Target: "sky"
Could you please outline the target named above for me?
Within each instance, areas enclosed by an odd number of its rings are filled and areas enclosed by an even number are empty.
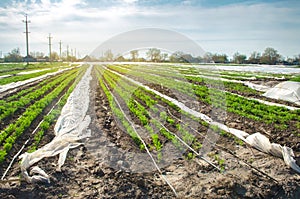
[[[66,51],[67,47],[81,57],[92,52],[104,42],[120,34],[138,29],[149,28],[162,29],[182,34],[198,44],[204,51],[221,54],[225,53],[230,57],[237,52],[249,56],[254,51],[262,53],[266,47],[272,47],[285,57],[293,57],[300,54],[300,0],[294,0],[177,0],[77,0],[0,0],[0,53],[2,57],[13,49],[19,47],[22,55],[26,55],[25,30],[25,25],[22,21],[28,14],[29,26],[29,51],[48,53],[48,37],[50,32],[52,38],[51,42],[53,51],[59,52],[59,42],[62,41],[62,51]]]

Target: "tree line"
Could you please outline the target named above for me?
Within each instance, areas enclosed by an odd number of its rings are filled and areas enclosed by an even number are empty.
[[[51,56],[46,55],[42,52],[30,52],[30,54],[27,59],[27,56],[23,57],[20,52],[20,48],[16,48],[14,49],[2,58],[2,61],[0,58],[0,61],[5,62],[25,62],[28,58],[28,61],[33,62],[41,62],[46,61],[44,62],[55,61],[79,61],[74,55],[66,53],[67,52],[62,53],[62,56],[59,56],[57,52],[53,51],[52,53],[51,51]]]
[[[159,49],[155,48],[150,48],[146,53],[146,57],[139,57],[139,50],[131,50],[129,58],[119,55],[114,56],[111,50],[107,50],[102,56],[98,58],[86,56],[85,59],[87,61],[120,61],[124,62],[128,61],[135,62],[144,62],[148,61],[153,62],[160,62],[183,63],[223,63],[246,64],[265,64],[274,65],[278,64],[291,65],[300,65],[300,54],[291,58],[285,58],[281,55],[274,48],[268,47],[262,53],[255,51],[248,57],[244,54],[237,52],[234,54],[232,59],[230,61],[228,55],[224,54],[212,53],[206,53],[202,56],[193,56],[189,54],[179,51],[177,51],[169,55],[169,54],[163,52]]]
[[[265,64],[274,65],[278,64],[291,65],[300,65],[300,54],[291,58],[285,58],[281,55],[280,55],[276,49],[269,47],[262,53],[255,51],[248,57],[244,54],[237,52],[233,55],[233,58],[229,60],[229,56],[225,54],[211,53],[206,53],[202,56],[193,56],[189,54],[179,51],[177,51],[169,55],[168,53],[163,52],[159,49],[155,48],[150,48],[146,53],[146,57],[139,57],[139,50],[134,50],[130,51],[129,55],[126,59],[123,55],[114,55],[111,50],[107,50],[103,55],[98,58],[86,56],[82,59],[77,59],[75,56],[62,54],[61,58],[56,52],[51,52],[51,60],[41,52],[31,52],[29,59],[31,61],[119,61],[124,62],[128,61],[135,62],[160,62],[183,63],[223,63],[246,64]],[[6,55],[2,61],[7,62],[20,62],[25,61],[26,57],[22,57],[18,48],[16,48]]]

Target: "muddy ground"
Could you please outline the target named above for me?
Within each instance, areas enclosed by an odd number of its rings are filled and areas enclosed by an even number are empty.
[[[93,121],[90,127],[92,131],[92,137],[86,140],[84,145],[69,151],[66,161],[61,171],[57,171],[57,165],[58,157],[44,159],[37,164],[52,177],[50,184],[29,184],[25,181],[1,182],[0,187],[0,198],[175,198],[175,194],[165,182],[158,171],[156,171],[148,155],[140,150],[130,137],[114,119],[107,100],[94,77],[91,83],[91,99],[89,113]],[[167,178],[178,194],[178,198],[300,198],[300,175],[288,168],[282,160],[260,152],[243,145],[239,145],[231,138],[219,137],[216,144],[211,147],[211,151],[206,158],[217,164],[216,155],[225,160],[224,171],[220,172],[204,161],[197,158],[188,161],[182,154],[165,154],[161,166],[162,174]],[[233,127],[247,129],[259,124],[252,123],[243,127],[243,123],[251,122],[240,119],[240,123],[234,115],[228,115],[228,124]],[[18,163],[15,163],[11,169],[6,180],[17,180],[20,173]],[[43,139],[41,145],[48,143],[53,137],[53,126]],[[172,152],[174,148],[169,144],[165,142],[168,152]],[[5,168],[1,165],[1,174]],[[291,140],[293,145],[298,144]],[[203,112],[210,112],[210,109]]]

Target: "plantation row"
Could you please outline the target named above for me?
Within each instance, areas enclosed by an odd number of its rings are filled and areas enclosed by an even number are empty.
[[[294,77],[294,75],[286,74],[285,75],[279,74],[273,74],[258,72],[252,73],[254,72],[242,72],[226,71],[222,71],[208,69],[199,67],[193,67],[187,66],[185,67],[180,66],[176,67],[172,67],[177,70],[182,74],[185,75],[200,75],[198,74],[204,75],[210,77],[220,77],[225,78],[231,80],[264,80],[281,79],[283,78],[288,80]],[[214,69],[214,66],[210,66],[213,68],[211,69]]]
[[[85,73],[85,72],[87,68],[86,66],[83,68],[79,70],[81,71],[76,71],[77,75],[75,80],[74,82],[59,100],[58,102],[48,114],[44,116],[42,121],[34,136],[32,143],[28,146],[28,148],[27,152],[29,153],[33,152],[38,149],[39,144],[42,139],[44,135],[49,129],[50,125],[54,123],[56,121],[60,114],[61,110],[66,103],[70,95],[82,77]]]
[[[292,125],[297,129],[300,125],[300,111],[298,110],[292,111],[284,107],[272,106],[267,105],[254,100],[253,100],[227,92],[223,93],[223,87],[238,90],[245,92],[256,92],[251,89],[247,88],[243,85],[235,83],[225,83],[213,80],[204,81],[203,78],[193,77],[189,76],[186,81],[181,81],[170,75],[168,76],[161,76],[156,74],[140,72],[139,67],[135,66],[133,72],[123,67],[111,65],[109,69],[128,76],[139,81],[158,84],[168,88],[175,89],[183,95],[194,97],[196,95],[199,101],[207,105],[211,105],[217,108],[225,109],[226,111],[234,113],[244,117],[269,124],[274,124],[280,129],[287,129],[288,126]]]
[[[145,148],[142,142],[133,130],[128,120],[134,121],[135,125],[142,126],[144,131],[151,137],[151,141],[147,141],[147,147],[152,151],[156,151],[158,161],[162,160],[162,153],[160,153],[164,145],[168,142],[172,142],[177,149],[183,153],[188,149],[189,152],[185,154],[187,158],[192,158],[196,156],[202,158],[197,151],[202,147],[201,141],[202,142],[208,129],[209,124],[195,117],[188,113],[181,110],[171,102],[146,89],[133,84],[127,81],[116,74],[102,67],[97,67],[100,84],[109,100],[111,108],[123,125],[126,130],[131,136],[135,142],[139,145],[141,149]],[[130,119],[126,118],[124,111],[120,111],[121,106],[116,105],[116,100],[118,104],[126,103],[126,107],[122,108],[130,111]],[[182,121],[181,114],[184,118],[185,122]],[[147,136],[142,138],[143,140],[147,140]],[[193,130],[192,126],[196,126]],[[197,129],[203,129],[200,131]]]
[[[57,68],[69,67],[72,66],[68,63],[64,63],[59,62],[55,63],[41,63],[29,64],[28,66],[23,64],[24,63],[16,64],[0,64],[0,76],[9,75],[15,75],[21,72],[28,72],[38,70],[45,70]],[[78,65],[77,63],[76,65]]]
[[[0,162],[2,162],[10,151],[20,136],[30,128],[34,121],[35,121],[44,114],[47,107],[51,104],[56,101],[66,92],[69,93],[62,98],[61,103],[65,102],[69,94],[74,87],[77,82],[75,79],[83,74],[85,70],[80,68],[76,68],[59,75],[54,78],[50,78],[49,80],[45,80],[35,87],[37,89],[32,89],[30,88],[26,91],[19,91],[23,94],[17,93],[2,101],[4,107],[8,107],[4,110],[2,110],[1,115],[4,118],[11,117],[17,110],[27,108],[23,110],[19,117],[13,121],[1,131],[0,138]],[[45,121],[41,125],[42,130],[44,131],[48,128],[50,123],[54,120],[58,113],[54,111],[54,113],[49,115],[45,117]],[[32,147],[32,150],[35,149],[41,138],[43,133],[39,131],[39,133],[35,135],[35,143]]]
[[[260,128],[270,130],[266,132],[272,141],[284,145],[291,146],[297,155],[299,151],[297,145],[300,135],[299,129],[300,125],[300,114],[299,110],[292,111],[283,107],[267,105],[251,99],[228,92],[224,92],[224,87],[229,89],[252,93],[254,91],[239,83],[232,83],[224,84],[220,81],[190,76],[183,78],[177,74],[174,75],[166,70],[161,72],[153,73],[148,67],[142,66],[138,67],[129,65],[111,65],[96,66],[100,86],[104,91],[109,101],[112,110],[117,119],[122,124],[124,129],[142,150],[150,151],[158,163],[165,158],[164,147],[171,142],[187,159],[201,158],[222,172],[226,167],[237,159],[245,162],[248,166],[253,167],[251,161],[239,158],[236,154],[237,145],[244,145],[244,142],[232,134],[225,128],[216,126],[206,120],[201,120],[199,116],[193,115],[189,112],[184,112],[185,108],[180,108],[167,98],[170,97],[184,103],[187,107],[191,104],[193,100],[198,100],[200,107],[204,107],[209,110],[216,109],[215,113],[204,112],[215,121],[222,121],[228,123],[234,122],[242,117],[243,125],[247,126],[245,129],[241,126],[228,126],[230,127],[245,131],[251,134],[259,131],[265,134],[265,131],[260,131]],[[207,155],[211,158],[208,160],[201,155],[207,151],[207,146],[203,147],[206,142],[211,143],[216,150],[210,151]],[[218,136],[222,136],[222,145],[218,144],[214,145],[218,140],[210,136],[212,131]],[[224,156],[224,152],[229,154],[233,159],[225,161]],[[229,118],[223,115],[226,112],[231,114]],[[250,128],[259,129],[254,131]],[[196,108],[191,105],[191,109]],[[252,124],[260,124],[255,126]],[[210,162],[212,159],[214,163]]]
[[[37,85],[36,86],[25,89],[11,96],[6,99],[0,101],[0,120],[4,120],[6,118],[11,116],[18,110],[22,109],[26,109],[27,105],[31,104],[30,103],[35,101],[42,97],[46,94],[51,91],[59,84],[65,79],[73,74],[73,75],[77,72],[74,70],[67,72],[63,74],[61,74],[53,78],[50,78],[43,81]]]
[[[39,72],[27,74],[14,76],[4,78],[0,79],[0,85],[3,85],[14,82],[21,81],[36,77],[49,73],[55,72],[58,71],[58,68],[53,69],[45,70]]]

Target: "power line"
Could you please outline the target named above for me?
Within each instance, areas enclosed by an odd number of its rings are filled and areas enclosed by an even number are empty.
[[[27,54],[26,52],[27,56],[26,57],[27,65],[29,65],[29,44],[28,37],[28,33],[30,33],[28,30],[28,23],[29,23],[31,22],[27,20],[27,14],[25,14],[25,20],[22,21],[25,23],[25,28],[26,28],[24,33],[26,33],[26,50]]]
[[[51,42],[52,36],[51,38],[51,34],[50,32],[48,37],[49,41],[49,60],[51,63]]]

